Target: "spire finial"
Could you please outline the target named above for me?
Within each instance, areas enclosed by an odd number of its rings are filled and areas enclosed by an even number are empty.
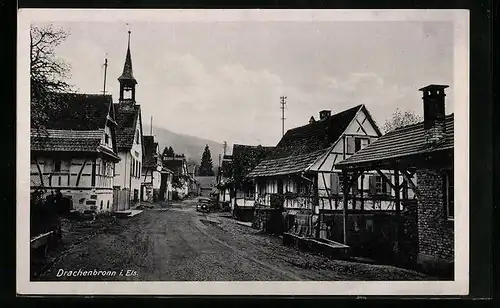
[[[131,32],[132,31],[128,30],[128,48],[130,48],[130,38]]]

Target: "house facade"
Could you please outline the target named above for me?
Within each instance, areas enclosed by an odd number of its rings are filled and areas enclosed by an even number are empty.
[[[218,192],[218,200],[220,204],[232,206],[231,199],[231,192],[232,170],[232,155],[223,155],[221,162],[221,165],[217,174],[216,185]]]
[[[124,67],[122,74],[118,79],[120,86],[120,91],[119,102],[115,104],[116,117],[116,121],[118,125],[117,132],[117,145],[120,161],[116,169],[115,177],[114,189],[121,191],[125,191],[128,195],[127,200],[118,204],[118,209],[123,210],[128,209],[140,200],[141,180],[144,148],[143,147],[143,136],[141,112],[141,107],[136,102],[135,93],[137,82],[133,75],[131,55],[130,52],[130,35],[129,40]]]
[[[154,202],[159,200],[159,195],[161,183],[162,162],[160,156],[158,145],[153,136],[143,136],[144,152],[144,163],[142,167],[141,192],[141,201]]]
[[[115,166],[120,160],[117,154],[115,113],[111,95],[67,94],[54,94],[55,99],[60,102],[58,110],[51,110],[48,116],[46,131],[42,132],[32,128],[31,135],[31,190],[41,189],[49,193],[60,191],[63,196],[71,197],[73,201],[73,208],[80,211],[91,210],[98,212],[113,211],[113,191]]]
[[[174,172],[166,167],[162,166],[161,170],[160,171],[160,186],[158,196],[158,200],[161,201],[171,201],[173,196],[173,188],[172,184]]]
[[[269,208],[277,209],[284,217],[282,228],[286,231],[299,233],[303,235],[332,239],[339,239],[334,227],[335,221],[330,218],[343,212],[343,193],[340,188],[340,170],[335,168],[335,164],[361,150],[379,138],[382,134],[365,106],[359,105],[333,115],[328,109],[320,111],[318,120],[311,117],[307,125],[288,130],[270,156],[257,165],[248,176],[255,181],[255,201],[259,208],[265,211]],[[382,170],[382,174],[370,171],[361,175],[358,181],[352,183],[351,199],[347,205],[348,209],[363,211],[385,211],[394,209],[394,200],[384,176],[391,177],[391,171]]]
[[[163,156],[163,166],[173,172],[172,177],[172,200],[183,199],[187,197],[190,191],[191,183],[192,185],[191,177],[188,170],[187,162],[184,155],[175,155],[172,157]]]
[[[216,191],[216,176],[195,176],[194,179],[195,182],[198,183],[199,187],[199,191],[197,195],[204,197],[210,197],[210,195]]]
[[[414,202],[416,206],[416,227],[410,234],[414,239],[413,248],[416,255],[415,262],[424,268],[435,270],[442,270],[452,274],[454,261],[454,215],[455,211],[454,194],[454,114],[445,115],[445,85],[430,85],[421,89],[423,96],[424,122],[399,128],[383,136],[365,149],[336,165],[343,173],[346,180],[355,179],[358,173],[370,170],[391,169],[400,176],[392,178],[391,185],[393,191],[400,191],[407,186],[412,187],[415,194]],[[396,207],[410,199],[406,194],[401,193],[396,200]],[[350,225],[345,226],[346,239],[350,241],[353,231]],[[403,236],[407,227],[399,226]],[[417,181],[410,176],[415,173]],[[353,214],[346,212],[345,216]]]

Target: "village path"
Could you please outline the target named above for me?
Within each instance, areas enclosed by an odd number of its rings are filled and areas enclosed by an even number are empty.
[[[320,256],[298,251],[293,248],[283,246],[279,238],[263,234],[249,227],[240,225],[233,220],[220,214],[204,214],[196,212],[194,201],[185,201],[171,206],[165,209],[147,209],[139,215],[128,219],[119,220],[110,228],[90,239],[78,245],[52,265],[50,269],[42,276],[40,280],[125,280],[148,281],[253,281],[332,280],[420,280],[429,278],[419,273],[390,266],[366,264],[328,259]],[[94,271],[114,271],[123,275],[107,276],[69,277],[65,275],[59,276],[64,271]]]

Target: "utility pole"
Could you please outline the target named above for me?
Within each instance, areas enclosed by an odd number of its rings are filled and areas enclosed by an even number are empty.
[[[104,66],[104,80],[103,91],[103,95],[106,95],[106,81],[107,69],[108,65],[107,54],[106,56]]]
[[[225,156],[226,155],[227,147],[227,143],[225,140],[223,143],[223,155]]]
[[[152,137],[153,133],[152,134],[153,127],[153,116],[151,116],[150,127],[150,134]]]
[[[281,116],[282,124],[282,136],[284,136],[285,120],[285,109],[286,101],[287,97],[285,96],[281,96],[280,98],[280,102],[282,113],[282,118]]]

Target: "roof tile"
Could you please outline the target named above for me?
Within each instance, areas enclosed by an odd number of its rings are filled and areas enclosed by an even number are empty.
[[[446,134],[443,142],[433,147],[428,147],[425,143],[425,137],[424,133],[423,122],[399,128],[382,136],[372,143],[347,159],[336,164],[339,168],[350,166],[361,163],[373,162],[388,159],[443,150],[454,148],[454,115],[451,114],[445,117],[445,124]]]

